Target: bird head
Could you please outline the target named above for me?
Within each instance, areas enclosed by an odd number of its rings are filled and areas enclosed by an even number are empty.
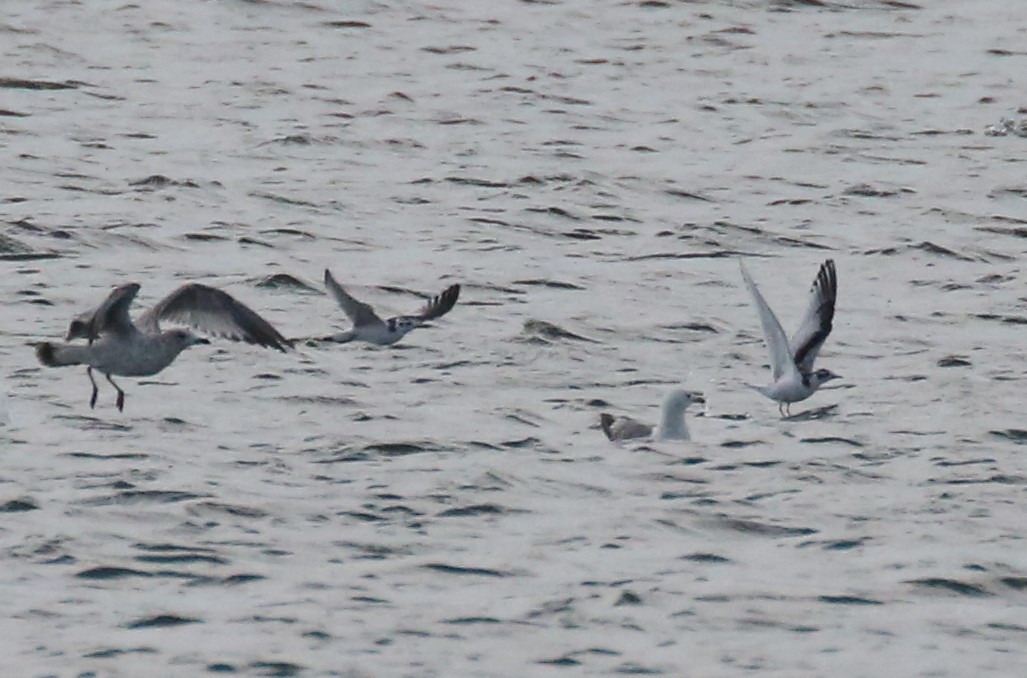
[[[390,332],[398,332],[401,336],[418,327],[424,326],[424,322],[417,318],[409,316],[401,316],[389,319],[388,326]]]
[[[208,339],[201,337],[186,329],[173,329],[165,334],[171,338],[173,344],[181,351],[191,346],[201,344],[211,344]]]
[[[829,381],[841,378],[840,376],[827,369],[822,368],[815,371],[812,376],[813,384],[818,387]]]
[[[704,404],[706,401],[701,393],[680,389],[676,389],[667,396],[665,403],[667,408],[675,410],[684,411],[691,403]]]

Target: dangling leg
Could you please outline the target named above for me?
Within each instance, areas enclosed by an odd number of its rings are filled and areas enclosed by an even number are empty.
[[[118,385],[112,380],[111,375],[108,373],[105,375],[108,382],[116,389],[117,393],[117,397],[116,404],[119,411],[123,411],[125,395]]]
[[[98,388],[92,374],[92,367],[87,367],[87,375],[91,381],[92,387],[92,392],[90,400],[90,405],[91,409],[94,408],[98,397]]]
[[[783,402],[779,402],[779,413],[782,418],[784,418],[785,414],[784,413],[784,404]]]

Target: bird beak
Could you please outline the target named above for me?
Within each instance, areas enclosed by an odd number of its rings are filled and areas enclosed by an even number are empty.
[[[205,344],[203,345],[208,345],[211,343],[208,339],[200,337],[197,337],[193,342],[194,345]]]
[[[693,403],[702,404],[707,404],[703,394],[696,392],[692,392],[690,395]]]

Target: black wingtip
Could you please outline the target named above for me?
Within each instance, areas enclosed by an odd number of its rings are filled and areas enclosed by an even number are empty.
[[[271,330],[276,332],[276,335],[267,334],[257,337],[242,338],[248,343],[275,350],[285,353],[289,350],[294,349],[295,339],[288,339],[281,335],[271,327]]]
[[[458,300],[460,295],[461,289],[460,284],[454,284],[445,289],[440,296],[443,301],[444,299],[447,310],[451,310]]]
[[[821,267],[821,268],[818,278],[822,280],[822,284],[826,285],[834,293],[837,289],[837,277],[835,265],[833,259],[827,259]]]
[[[837,276],[834,261],[829,259],[822,264],[814,281],[812,289],[820,288],[825,295],[832,309],[837,295]]]
[[[427,319],[431,319],[440,317],[453,309],[457,302],[460,294],[461,288],[460,284],[453,284],[447,288],[428,304],[427,309]]]

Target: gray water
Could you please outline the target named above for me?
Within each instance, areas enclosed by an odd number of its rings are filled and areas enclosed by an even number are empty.
[[[1024,369],[1027,139],[984,135],[987,126],[1024,115],[1024,8],[1007,0],[908,2],[363,2],[176,2],[6,2],[0,12],[0,113],[3,295],[0,490],[0,661],[5,676],[596,676],[1022,676],[1027,672]],[[384,313],[410,312],[449,283],[464,285],[456,310],[393,348],[303,345],[288,355],[223,341],[192,349],[152,380],[123,379],[124,414],[105,382],[95,411],[82,370],[38,367],[30,344],[61,337],[72,315],[100,301],[116,283],[140,281],[143,305],[192,280],[221,287],[257,309],[288,336],[329,334],[347,323],[319,283],[324,268]],[[782,422],[775,405],[744,385],[769,379],[759,321],[737,271],[740,255],[789,330],[799,321],[818,264],[833,257],[841,287],[834,329],[819,363],[846,377],[792,409],[816,414]],[[596,426],[602,409],[655,422],[662,397],[677,385],[704,392],[708,405],[689,420],[694,442],[610,445]]]

